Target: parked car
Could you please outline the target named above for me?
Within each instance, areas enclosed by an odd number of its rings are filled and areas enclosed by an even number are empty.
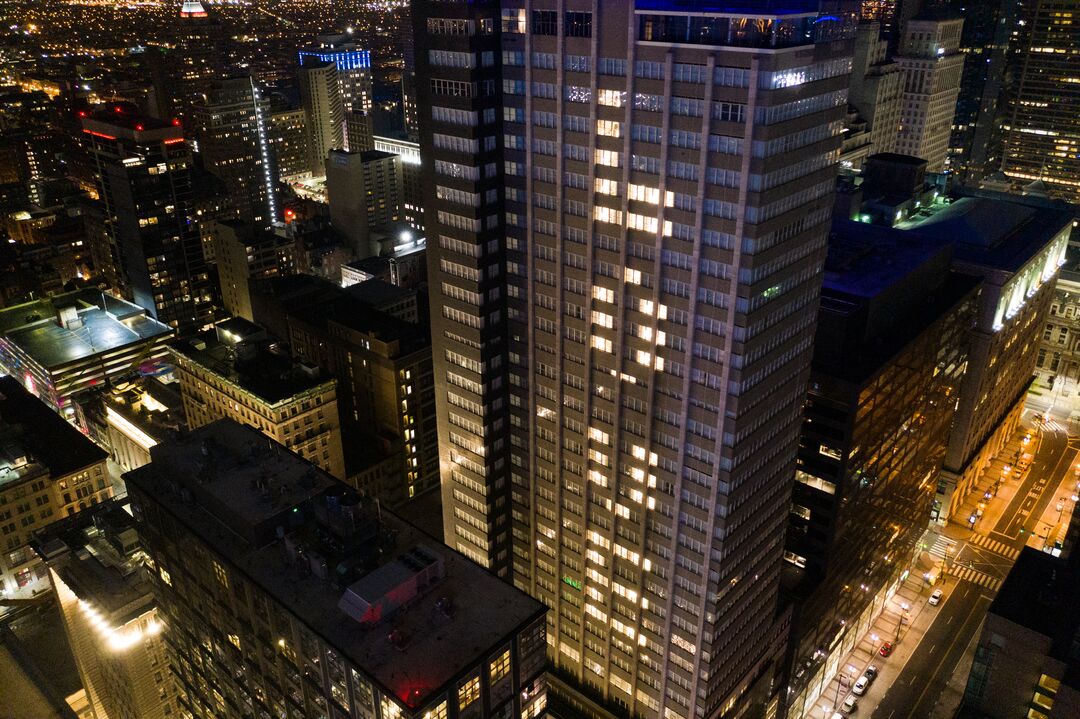
[[[878,670],[875,665],[869,665],[865,671],[863,675],[872,681],[877,676]]]
[[[892,642],[885,642],[880,649],[879,653],[882,657],[886,657],[890,656],[894,648]]]
[[[866,691],[870,683],[870,679],[864,675],[859,678],[852,687],[853,695],[862,696]]]
[[[943,596],[943,589],[936,589],[929,598],[929,605],[935,606],[939,604]]]
[[[845,713],[850,713],[854,711],[857,707],[857,698],[853,695],[849,695],[843,703],[840,709]]]

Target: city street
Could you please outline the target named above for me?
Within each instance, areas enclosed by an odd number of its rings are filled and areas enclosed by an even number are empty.
[[[880,719],[951,718],[959,706],[981,624],[996,593],[1024,544],[1049,551],[1066,526],[1076,501],[1080,441],[1070,441],[1067,429],[1071,403],[1058,395],[1032,396],[1021,421],[1022,428],[997,459],[985,471],[978,487],[956,517],[960,521],[928,532],[923,545],[941,576],[933,588],[942,588],[945,596],[937,607],[927,603],[932,590],[922,577],[910,576],[847,662],[844,675],[833,683],[832,694],[819,703],[822,717],[831,717],[832,706],[844,700],[853,682],[871,662],[880,671],[851,716]],[[889,636],[881,628],[897,627],[900,610],[892,604],[910,607],[910,627],[905,627],[891,656],[883,657],[876,652]],[[1035,455],[1029,468],[1017,477],[1017,461],[1027,453]],[[963,520],[976,516],[974,527]]]

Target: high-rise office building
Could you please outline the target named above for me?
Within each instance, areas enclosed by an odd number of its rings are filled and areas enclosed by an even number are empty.
[[[1080,11],[1080,4],[1075,0],[1036,0],[1021,6],[1020,18],[1023,22],[1017,47],[1015,74],[1009,94],[1010,100],[1003,125],[1004,137],[1002,169],[1007,176],[1023,184],[1035,180],[1042,180],[1052,195],[1075,201],[1080,198],[1080,115],[1075,111],[1080,104],[1080,83],[1074,82],[1075,49],[1080,45],[1080,25],[1073,19]]]
[[[344,148],[344,111],[337,67],[334,62],[315,58],[306,58],[298,71],[300,91],[306,117],[308,144],[308,165],[311,173],[316,176],[324,176],[327,157],[330,150]]]
[[[898,64],[887,55],[888,43],[881,37],[880,24],[871,22],[859,24],[856,40],[849,101],[869,125],[870,141],[869,155],[894,151],[899,130],[903,88],[903,74]]]
[[[697,2],[608,3],[598,15],[593,4],[537,1],[488,6],[428,1],[414,5],[421,147],[429,183],[426,212],[435,364],[446,541],[558,609],[549,615],[550,656],[561,670],[613,705],[647,716],[698,717],[737,711],[770,659],[784,533],[851,65],[851,48],[841,23],[818,17],[816,2],[763,13],[759,3],[737,3],[738,10],[705,9]]]
[[[929,172],[940,172],[945,168],[959,88],[964,62],[964,55],[960,53],[960,39],[963,22],[962,18],[940,18],[927,15],[914,18],[906,23],[903,30],[900,54],[895,58],[903,76],[903,90],[899,128],[895,149],[898,153],[918,157],[927,161]]]
[[[317,36],[315,45],[298,52],[301,66],[313,62],[333,62],[337,70],[337,77],[344,117],[358,112],[369,116],[373,110],[373,93],[370,54],[368,50],[359,49],[350,34],[329,34]],[[350,126],[346,125],[346,133],[344,137],[344,147],[354,151],[371,148],[361,146],[354,148],[354,138],[347,134]],[[362,145],[362,139],[357,137],[355,144]]]
[[[968,332],[976,312],[979,278],[951,271],[951,245],[941,240],[929,241],[898,230],[851,221],[834,223],[829,247],[788,532],[785,540],[793,595],[797,600],[790,640],[795,676],[791,677],[787,717],[817,718],[845,697],[831,687],[843,670],[843,660],[865,636],[907,575],[928,523],[949,430],[966,363]]]
[[[306,114],[303,108],[284,107],[270,110],[268,138],[276,165],[278,181],[286,182],[301,178],[310,174],[310,156]]]
[[[223,181],[240,220],[267,229],[278,219],[276,190],[277,176],[270,152],[269,135],[268,104],[252,76],[213,80],[200,101],[192,108],[191,113],[197,152],[207,170]]]
[[[171,110],[185,119],[190,105],[197,101],[213,80],[219,78],[225,73],[226,63],[223,43],[226,33],[219,19],[208,12],[199,0],[185,0],[178,14],[178,20],[173,29],[175,44],[165,56],[162,69],[167,77],[167,87],[163,88],[170,97],[157,100],[161,110]]]
[[[948,167],[964,182],[974,184],[985,175],[998,169],[1001,162],[1001,111],[1010,55],[1010,39],[1016,27],[1016,15],[1020,4],[1010,0],[953,0],[949,6],[963,13],[964,21],[960,45],[964,60],[949,152]]]
[[[261,327],[240,318],[233,318],[217,324],[216,328],[190,338],[175,340],[171,345],[176,374],[179,380],[187,426],[194,429],[223,418],[231,418],[257,427],[265,435],[338,478],[344,478],[345,474],[336,384],[335,379],[321,378],[317,367],[297,363],[278,349],[270,347],[272,341]]]
[[[378,135],[374,139],[374,149],[397,154],[400,158],[402,177],[402,219],[422,235],[426,234],[423,222],[422,206],[424,193],[423,188],[424,183],[418,142],[403,140]]]
[[[152,313],[159,321],[181,329],[204,325],[213,311],[208,274],[191,207],[191,153],[180,126],[133,114],[118,106],[82,118],[83,135],[94,163],[97,188],[104,215],[104,230],[111,245],[115,246],[121,268],[124,294]]]
[[[401,161],[399,155],[377,150],[354,152],[331,150],[326,165],[326,186],[331,222],[334,228],[348,239],[361,259],[378,254],[372,233],[387,230],[401,219],[402,198],[401,194],[402,178]]]
[[[414,719],[443,717],[537,719],[546,707],[544,606],[437,543],[384,508],[361,499],[357,492],[246,426],[225,419],[151,448],[152,462],[125,475],[141,539],[152,562],[155,591],[166,624],[167,648],[179,691],[180,714],[201,719],[246,716]]]

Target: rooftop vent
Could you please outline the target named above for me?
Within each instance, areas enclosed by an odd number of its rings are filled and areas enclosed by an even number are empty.
[[[398,608],[415,600],[444,575],[443,559],[428,547],[421,545],[401,555],[393,561],[375,570],[349,586],[339,601],[338,608],[361,624],[375,624]]]

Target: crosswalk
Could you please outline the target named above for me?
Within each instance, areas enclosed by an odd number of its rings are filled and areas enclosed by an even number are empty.
[[[966,542],[983,548],[1009,559],[1014,559],[1020,554],[1019,550],[1009,546],[1003,542],[992,539],[984,535],[974,534]]]
[[[1044,421],[1043,426],[1044,431],[1048,432],[1052,431],[1057,432],[1063,432],[1067,431],[1067,425],[1053,418],[1050,418]]]
[[[946,581],[957,579],[974,583],[987,588],[993,591],[997,591],[1001,585],[1001,580],[990,575],[969,567],[952,567],[947,571]]]
[[[955,545],[957,541],[942,535],[937,535],[935,541],[928,550],[930,554],[939,558],[944,558],[947,553],[955,557]]]

